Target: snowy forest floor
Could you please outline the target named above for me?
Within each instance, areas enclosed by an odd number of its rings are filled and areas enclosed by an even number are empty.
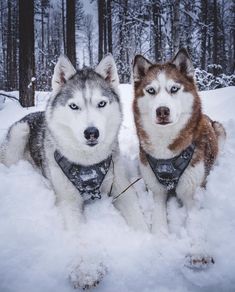
[[[235,86],[216,90],[201,92],[204,112],[225,125],[227,133],[227,141],[223,152],[208,179],[207,191],[198,190],[196,195],[197,205],[188,218],[189,222],[186,228],[182,225],[172,227],[178,232],[173,232],[167,237],[161,240],[150,234],[132,231],[125,223],[123,219],[113,206],[109,198],[105,198],[85,208],[86,221],[82,226],[78,236],[66,232],[63,228],[61,215],[56,207],[54,194],[48,183],[28,162],[20,161],[17,165],[7,168],[0,164],[0,292],[64,292],[75,291],[70,287],[67,277],[70,263],[82,257],[88,268],[94,262],[103,261],[108,268],[108,272],[101,284],[94,290],[105,292],[162,292],[211,291],[216,292],[227,291],[235,291],[235,154]],[[136,171],[138,148],[131,112],[131,85],[120,85],[124,114],[124,119],[119,138],[121,149],[131,174],[132,179],[139,175]],[[23,110],[17,102],[8,100],[0,113],[0,141],[7,129],[12,123],[30,112],[43,109],[49,93],[37,93],[37,107]],[[196,272],[184,267],[184,258],[191,248],[191,244],[195,236],[203,239],[205,251],[214,256],[215,264],[209,269],[204,271]],[[152,196],[145,192],[143,182],[139,182],[136,188],[139,194],[141,205],[148,221],[150,221]]]

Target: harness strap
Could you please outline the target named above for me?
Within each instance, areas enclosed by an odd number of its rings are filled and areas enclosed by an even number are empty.
[[[109,169],[112,158],[112,156],[110,156],[106,159],[96,164],[87,166],[76,164],[71,162],[65,157],[57,150],[54,153],[55,160],[63,172],[70,181],[78,190],[85,201],[93,200],[97,199],[101,199],[100,188],[103,181]]]
[[[166,188],[167,192],[167,201],[172,197],[177,197],[176,188],[178,184],[180,178],[189,164],[191,160],[194,153],[195,148],[195,144],[193,143],[190,145],[177,156],[169,159],[157,159],[151,156],[150,154],[146,153],[146,157],[151,168],[159,182]],[[182,201],[181,204],[182,206]]]

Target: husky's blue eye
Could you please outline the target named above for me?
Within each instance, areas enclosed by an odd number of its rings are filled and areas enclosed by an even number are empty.
[[[171,93],[176,93],[180,88],[176,86],[172,86],[170,90]]]
[[[68,106],[73,110],[79,110],[80,108],[74,103],[72,103]]]
[[[145,90],[151,95],[155,95],[156,93],[155,89],[153,87],[149,87],[149,88]]]
[[[107,102],[106,101],[102,101],[100,102],[99,102],[97,106],[99,107],[97,108],[102,108],[106,106]]]

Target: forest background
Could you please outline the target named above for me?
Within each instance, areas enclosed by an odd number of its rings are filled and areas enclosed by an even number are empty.
[[[49,91],[51,87],[51,79],[56,61],[61,53],[65,53],[76,67],[95,66],[107,52],[112,53],[117,65],[121,83],[129,83],[131,79],[131,63],[135,54],[142,54],[147,58],[153,61],[162,62],[170,59],[180,47],[186,47],[191,55],[195,68],[199,89],[203,90],[235,85],[235,1],[217,0],[145,0],[99,0],[95,1],[67,0],[22,0],[18,1],[10,0],[0,0],[0,89],[7,91],[19,90],[22,106],[34,105],[34,90]]]

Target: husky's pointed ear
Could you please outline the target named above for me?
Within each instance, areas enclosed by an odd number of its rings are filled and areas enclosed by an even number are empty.
[[[194,68],[189,56],[189,55],[186,49],[185,48],[181,48],[175,56],[172,61],[173,64],[175,64],[179,71],[186,75],[190,77],[193,77],[194,73]]]
[[[134,81],[140,81],[146,74],[148,70],[152,65],[152,63],[141,55],[136,55],[133,61],[133,77]]]
[[[109,82],[111,86],[115,88],[118,87],[119,83],[119,79],[117,71],[117,68],[113,57],[112,54],[107,54],[100,62],[96,68],[95,71],[102,76],[105,80]]]
[[[69,59],[64,55],[60,55],[60,56],[55,66],[52,81],[52,87],[53,91],[57,91],[65,84],[68,79],[74,75],[75,75],[76,71]]]

